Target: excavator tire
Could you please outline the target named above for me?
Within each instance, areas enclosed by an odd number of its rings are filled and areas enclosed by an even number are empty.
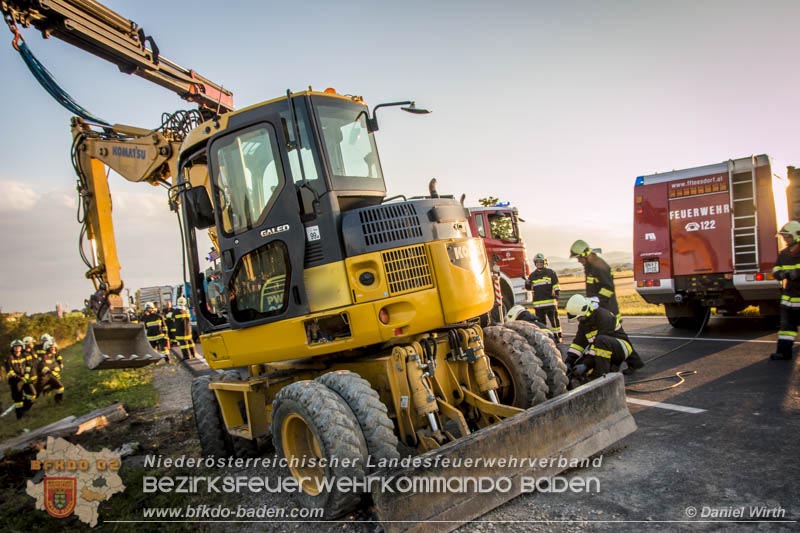
[[[398,440],[394,431],[394,426],[388,415],[387,407],[382,403],[378,394],[365,379],[361,378],[357,373],[345,370],[340,370],[322,375],[315,380],[323,384],[343,398],[354,414],[364,435],[369,455],[377,462],[384,459],[396,459],[400,457],[398,450]]]
[[[213,375],[204,375],[194,379],[191,388],[191,395],[197,432],[203,455],[219,457],[230,457],[233,452],[230,441],[226,438],[227,434],[215,394],[209,387]]]
[[[322,508],[326,519],[337,518],[358,506],[362,496],[355,491],[349,492],[328,491],[321,485],[324,478],[362,479],[366,474],[367,444],[355,415],[342,398],[323,384],[315,381],[304,380],[282,387],[273,402],[272,434],[276,452],[289,461],[289,469],[296,480],[303,479],[296,495],[301,505],[307,508]],[[329,463],[324,466],[302,462],[304,457],[310,459],[326,459]],[[330,460],[338,457],[338,461]]]
[[[549,391],[545,380],[542,376],[541,363],[535,355],[532,348],[523,337],[512,330],[502,326],[492,326],[484,329],[484,338],[485,352],[489,356],[492,369],[498,379],[500,386],[498,393],[500,402],[509,405],[525,409],[545,401]]]
[[[549,335],[531,323],[523,321],[508,321],[504,325],[524,337],[533,348],[536,354],[542,362],[542,366],[546,373],[546,380],[549,390],[548,399],[559,396],[566,393],[569,380],[566,374],[566,366],[556,345]]]

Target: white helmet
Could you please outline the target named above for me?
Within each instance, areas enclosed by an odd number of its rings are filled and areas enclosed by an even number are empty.
[[[51,350],[49,349],[56,346],[56,345],[52,340],[48,340],[44,342],[43,349],[46,351]]]
[[[575,294],[568,301],[566,305],[566,311],[569,319],[573,319],[579,317],[588,316],[594,308],[591,301],[583,295]]]
[[[40,338],[40,342],[44,343],[48,341],[52,341],[54,339],[53,338],[50,334],[46,333],[43,333]]]
[[[27,344],[34,343],[34,341],[33,337],[29,336],[27,336],[22,339],[22,341],[23,343],[27,345]]]
[[[187,301],[185,297],[182,296],[177,299],[177,305],[181,306],[185,306],[187,303]]]
[[[520,305],[515,305],[508,311],[505,317],[505,321],[511,321],[516,320],[519,315],[526,310],[524,306]]]
[[[155,303],[153,302],[147,302],[145,305],[145,310],[150,309],[156,309]]]
[[[778,233],[778,235],[785,235],[789,236],[796,242],[800,242],[800,224],[796,221],[792,220],[787,223],[782,227]]]

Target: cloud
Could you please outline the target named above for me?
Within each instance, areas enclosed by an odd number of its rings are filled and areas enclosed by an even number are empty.
[[[76,192],[68,186],[40,193],[25,185],[13,182],[0,182],[0,246],[4,251],[4,264],[0,278],[0,306],[3,311],[39,312],[54,309],[57,302],[72,308],[80,308],[93,289],[91,282],[83,276],[86,269],[78,254],[78,238],[80,227],[76,220]],[[133,295],[138,287],[181,282],[181,261],[180,238],[175,215],[166,206],[166,195],[162,189],[133,192],[122,190],[113,192],[113,214],[119,259],[122,267],[122,278]]]
[[[0,211],[11,211],[15,212],[28,211],[35,207],[39,199],[39,194],[31,187],[21,183],[13,181],[0,181]]]

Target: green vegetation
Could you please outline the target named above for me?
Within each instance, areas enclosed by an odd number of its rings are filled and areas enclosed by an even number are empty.
[[[108,406],[118,401],[124,403],[128,409],[149,407],[157,404],[158,394],[152,384],[153,366],[138,369],[93,371],[85,368],[80,344],[74,344],[62,351],[65,366],[62,375],[65,388],[64,400],[61,404],[55,405],[52,393],[47,393],[36,401],[29,412],[21,420],[17,420],[13,412],[3,417],[0,426],[0,440],[17,436],[25,429],[34,429],[51,423],[71,415],[80,416],[96,409]],[[0,384],[0,403],[3,411],[12,403],[7,381],[3,380]]]
[[[66,314],[64,318],[60,319],[53,313],[41,313],[30,315],[23,315],[19,316],[0,313],[0,354],[8,351],[11,341],[15,339],[21,339],[26,336],[32,336],[38,344],[41,334],[48,333],[54,336],[58,344],[66,346],[83,337],[90,318],[80,312],[71,312]]]

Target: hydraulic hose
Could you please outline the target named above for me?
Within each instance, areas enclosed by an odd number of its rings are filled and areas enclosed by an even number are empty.
[[[659,392],[677,387],[685,382],[685,377],[697,374],[696,370],[684,370],[676,372],[674,375],[627,382],[626,385],[626,390],[632,393],[643,394]],[[697,332],[692,338],[678,346],[645,361],[645,363],[650,363],[689,345],[697,339],[702,333],[710,318],[711,307],[709,307]],[[639,390],[631,388],[631,386],[640,384],[673,379],[679,380],[671,385],[655,389]]]

